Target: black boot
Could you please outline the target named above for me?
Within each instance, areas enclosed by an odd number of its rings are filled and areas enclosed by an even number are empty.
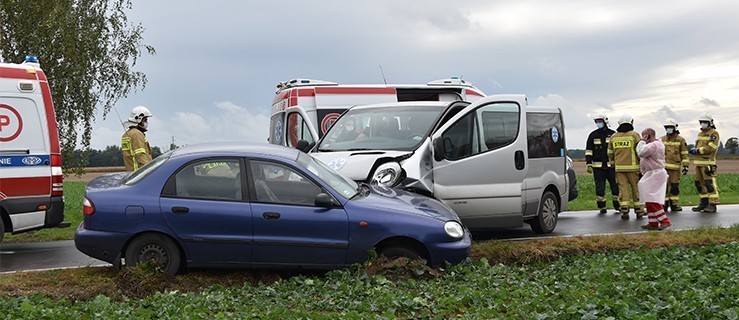
[[[683,210],[684,209],[680,206],[678,201],[676,200],[672,200],[671,203],[670,210],[673,212],[678,212]]]
[[[716,213],[717,211],[716,205],[714,204],[709,204],[701,211],[704,213]]]
[[[604,201],[597,201],[597,207],[599,208],[599,212],[600,214],[604,214],[607,213],[606,206],[606,202]]]
[[[692,211],[699,212],[700,212],[705,209],[708,205],[708,198],[701,198],[700,200],[700,204],[697,206],[692,208]]]
[[[616,212],[614,213],[620,213],[620,204],[618,200],[613,200],[613,205]]]
[[[671,200],[666,200],[663,206],[663,210],[665,211],[665,214],[671,206]]]

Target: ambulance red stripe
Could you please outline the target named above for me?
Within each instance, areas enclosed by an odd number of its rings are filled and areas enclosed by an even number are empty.
[[[44,177],[34,177],[12,178],[0,178],[0,185],[7,186],[7,188],[3,187],[3,192],[7,198],[22,196],[26,196],[49,195],[51,186],[51,176],[46,176]]]
[[[43,81],[39,81],[40,85],[45,107],[46,105],[46,117],[48,125],[49,136],[50,142],[50,150],[51,154],[60,154],[60,147],[59,140],[57,123],[55,115],[55,112],[48,83],[49,82]]]
[[[473,95],[481,97],[484,97],[484,95],[476,91],[471,90],[467,89],[465,89],[466,96],[467,95]]]
[[[396,88],[387,88],[349,87],[344,88],[340,87],[316,87],[315,90],[316,94],[396,94]]]
[[[18,68],[14,68],[0,67],[0,78],[6,78],[23,79],[36,80],[37,78],[36,72],[32,73],[28,73],[26,69]]]

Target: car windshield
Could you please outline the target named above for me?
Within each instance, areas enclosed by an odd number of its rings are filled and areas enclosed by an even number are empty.
[[[317,176],[343,197],[349,199],[356,195],[359,192],[357,183],[347,178],[330,168],[320,161],[305,153],[301,153],[297,160],[298,164],[299,164]]]
[[[357,108],[351,109],[341,116],[326,134],[318,147],[319,151],[383,150],[415,150],[429,133],[436,120],[445,108],[440,106],[409,106],[395,107]]]
[[[129,186],[138,182],[150,173],[162,165],[171,155],[173,151],[169,151],[162,154],[137,170],[133,172],[125,179],[124,184]]]

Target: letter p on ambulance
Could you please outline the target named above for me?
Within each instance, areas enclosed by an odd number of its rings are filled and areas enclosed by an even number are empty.
[[[11,125],[10,124],[10,117],[6,115],[0,115],[0,132],[4,131],[3,130],[3,127]]]

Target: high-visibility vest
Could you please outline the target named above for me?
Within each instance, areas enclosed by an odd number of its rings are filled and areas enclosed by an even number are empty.
[[[710,127],[703,129],[699,132],[695,146],[696,150],[693,163],[697,166],[701,166],[716,165],[716,157],[718,150],[719,140],[720,142],[719,133],[714,129]]]
[[[673,135],[666,135],[661,138],[661,140],[665,147],[665,168],[669,170],[680,170],[682,166],[689,166],[687,145],[685,139],[676,133]]]
[[[636,144],[641,140],[641,136],[632,130],[627,132],[617,132],[612,135],[608,147],[608,153],[610,161],[614,164],[616,172],[640,172],[640,161],[636,151]]]

